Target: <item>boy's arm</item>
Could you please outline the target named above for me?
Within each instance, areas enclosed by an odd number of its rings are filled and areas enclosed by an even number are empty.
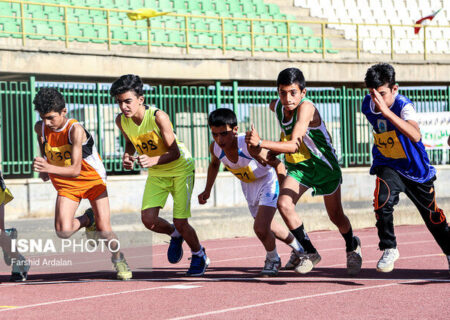
[[[412,120],[403,120],[390,110],[391,109],[387,106],[379,92],[375,90],[371,90],[371,94],[373,102],[374,102],[384,117],[388,120],[401,132],[413,142],[418,143],[421,139],[421,135],[419,126],[417,122]]]
[[[286,170],[284,165],[274,154],[270,152],[266,149],[255,147],[249,147],[248,149],[250,154],[253,158],[259,162],[264,165],[268,165],[272,166],[275,170],[277,174],[280,186],[286,176]]]
[[[121,125],[121,114],[120,114],[116,117],[115,122],[117,127],[118,127],[122,134],[125,140],[125,149],[124,154],[122,157],[122,164],[124,168],[128,170],[132,170],[133,168],[134,163],[135,159],[134,155],[136,150],[133,144],[130,140],[127,135],[124,131]]]
[[[42,121],[37,121],[35,124],[34,129],[36,133],[38,142],[39,149],[40,151],[41,157],[44,157],[45,151],[44,152],[42,133]],[[44,182],[49,180],[49,178],[48,173],[40,172],[39,171],[39,176]]]
[[[449,147],[450,145],[450,135],[448,138],[448,142],[447,140]]]
[[[208,167],[206,184],[205,189],[203,192],[198,195],[198,200],[200,204],[205,204],[209,198],[213,186],[220,168],[220,161],[214,154],[213,150],[214,142],[212,142],[209,149],[210,149],[211,159],[210,163]]]
[[[33,166],[34,171],[48,173],[66,177],[74,178],[79,176],[81,170],[82,156],[82,144],[86,139],[86,135],[84,130],[82,126],[78,125],[73,125],[72,129],[70,132],[70,136],[72,143],[71,162],[71,166],[63,167],[52,165],[46,161],[43,157],[37,157],[34,159]]]
[[[151,167],[155,165],[165,164],[176,160],[180,157],[180,153],[175,137],[169,117],[166,113],[161,110],[158,110],[155,117],[155,121],[161,132],[162,139],[164,143],[168,149],[165,153],[159,156],[150,157],[146,155],[142,155],[138,156],[138,162],[142,167],[146,168]]]

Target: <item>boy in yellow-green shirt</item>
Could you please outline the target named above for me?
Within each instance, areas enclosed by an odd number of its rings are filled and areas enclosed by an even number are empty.
[[[194,184],[195,170],[193,159],[183,144],[178,141],[173,131],[172,124],[167,114],[156,107],[149,107],[144,104],[143,83],[138,75],[127,74],[122,76],[113,83],[109,93],[115,98],[122,112],[116,118],[116,124],[121,131],[126,141],[125,150],[122,160],[125,169],[132,169],[135,161],[143,168],[148,168],[148,176],[142,201],[141,218],[144,225],[149,229],[155,232],[170,235],[171,239],[168,251],[168,259],[170,263],[176,263],[181,260],[183,253],[182,244],[185,239],[192,252],[191,266],[187,272],[187,276],[198,276],[203,275],[209,263],[205,250],[201,245],[195,231],[189,223],[191,197]],[[169,192],[172,196],[174,201],[173,212],[173,225],[159,216],[159,211],[165,205]],[[133,156],[137,150],[138,156]]]

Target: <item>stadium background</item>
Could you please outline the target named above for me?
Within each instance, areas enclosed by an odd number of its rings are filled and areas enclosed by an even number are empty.
[[[216,108],[227,107],[237,111],[241,133],[253,123],[266,139],[277,139],[278,128],[266,105],[276,97],[275,80],[279,70],[292,66],[301,68],[307,80],[308,95],[316,104],[333,138],[340,163],[344,169],[343,200],[354,204],[355,210],[370,211],[374,184],[368,174],[371,157],[372,135],[367,121],[359,111],[362,99],[366,93],[362,81],[369,65],[383,61],[394,65],[401,91],[414,102],[418,112],[450,112],[450,5],[447,1],[424,0],[318,0],[314,1],[248,0],[80,0],[12,1],[0,0],[0,159],[3,173],[16,198],[6,209],[10,217],[51,216],[55,195],[51,185],[41,183],[31,169],[32,158],[38,154],[33,127],[38,115],[33,111],[32,100],[39,87],[52,86],[59,88],[66,98],[71,116],[81,121],[93,134],[109,175],[108,187],[114,212],[138,212],[146,174],[138,169],[125,173],[120,160],[124,144],[112,119],[120,111],[108,94],[110,83],[120,75],[128,73],[140,74],[146,84],[146,102],[168,112],[178,136],[187,146],[195,158],[197,175],[193,199],[193,209],[200,209],[195,196],[203,190],[208,158],[207,146],[211,140],[206,124],[207,114]],[[213,197],[207,208],[245,205],[239,184],[225,171],[219,177]],[[450,198],[448,159],[449,149],[428,150],[432,162],[439,170],[436,187],[446,210],[446,198]],[[137,21],[130,20],[126,13],[141,8],[150,8],[167,14]],[[435,18],[414,35],[414,21],[440,10]],[[373,225],[371,219],[364,215],[360,226]],[[304,201],[314,203],[322,200],[307,197]],[[411,210],[411,204],[405,204],[405,213]],[[330,228],[329,223],[318,228]]]

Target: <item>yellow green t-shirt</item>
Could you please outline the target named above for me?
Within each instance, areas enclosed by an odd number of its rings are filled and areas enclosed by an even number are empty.
[[[155,117],[156,113],[159,109],[155,107],[146,107],[144,118],[141,124],[137,125],[131,118],[127,118],[123,115],[121,115],[121,124],[122,128],[134,146],[139,155],[143,155],[144,154],[150,157],[161,156],[169,150],[164,143],[160,130],[155,121]],[[165,177],[184,176],[191,175],[195,169],[194,162],[188,149],[174,136],[180,152],[180,156],[178,159],[168,163],[154,166],[148,169],[148,174],[151,176]]]

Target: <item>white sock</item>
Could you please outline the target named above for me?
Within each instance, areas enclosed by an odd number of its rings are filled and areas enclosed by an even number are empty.
[[[181,235],[175,227],[174,228],[174,232],[169,236],[174,237],[176,238],[181,237]]]
[[[200,249],[200,250],[196,252],[191,251],[192,253],[192,255],[197,255],[195,256],[203,257],[205,255],[204,252],[202,245]]]
[[[294,236],[294,240],[290,243],[288,245],[297,252],[299,253],[303,253],[305,252],[304,249],[296,238]]]
[[[266,256],[267,259],[272,261],[277,260],[279,259],[279,255],[278,254],[276,248],[275,249],[271,251],[267,251]]]

